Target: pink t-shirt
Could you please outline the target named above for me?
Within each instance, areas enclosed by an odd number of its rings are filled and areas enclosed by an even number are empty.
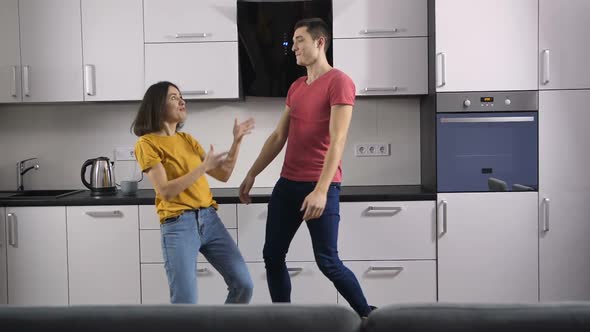
[[[305,76],[298,79],[291,85],[287,95],[286,104],[290,109],[288,142],[281,176],[290,180],[309,182],[318,181],[323,167],[325,158],[330,142],[329,127],[331,111],[331,107],[335,105],[354,105],[355,97],[355,86],[353,82],[346,74],[336,69],[332,69],[308,85]],[[332,182],[341,182],[342,178],[341,161]]]

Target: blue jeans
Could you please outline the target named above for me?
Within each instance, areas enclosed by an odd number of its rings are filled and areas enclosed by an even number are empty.
[[[305,198],[316,187],[314,182],[294,182],[281,177],[274,188],[269,202],[266,229],[266,237],[263,252],[270,294],[273,302],[290,302],[291,284],[285,261],[286,255],[290,244],[295,234],[302,222],[303,213],[300,209]],[[338,228],[340,219],[339,210],[340,183],[332,183],[327,194],[327,202],[323,213],[319,218],[306,221],[307,227],[310,233],[316,262],[322,273],[332,281],[338,291],[358,314],[365,317],[371,312],[356,276],[339,260],[337,248]]]
[[[237,246],[225,228],[213,207],[205,208],[205,209],[186,211],[181,215],[161,225],[161,239],[162,249],[169,286],[171,303],[197,303],[196,270],[198,252],[200,251],[216,270],[220,272],[228,286],[228,293],[225,303],[249,303],[252,296],[253,284],[249,272],[242,256]]]

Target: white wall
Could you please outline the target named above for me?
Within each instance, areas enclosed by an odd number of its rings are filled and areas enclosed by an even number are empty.
[[[0,105],[0,190],[13,190],[16,186],[16,161],[32,157],[39,157],[40,170],[25,174],[25,189],[59,189],[84,188],[80,180],[80,167],[86,159],[102,156],[113,158],[114,147],[133,147],[137,138],[129,131],[140,102],[119,103],[29,104]],[[357,99],[343,161],[344,185],[356,185],[420,184],[419,98],[382,98],[376,99]],[[245,138],[237,165],[228,183],[222,183],[210,178],[211,187],[238,187],[267,137],[274,128],[284,107],[284,98],[256,98],[250,97],[245,101],[188,101],[189,116],[183,130],[192,134],[206,147],[211,143],[219,153],[231,146],[233,118],[243,119],[252,116],[256,121],[256,131]],[[391,155],[387,157],[354,157],[354,144],[362,142],[391,142]],[[255,187],[272,187],[279,176],[284,156],[282,152],[269,167],[256,179]],[[119,161],[116,166],[117,180],[123,180],[133,176],[135,161]],[[152,187],[146,177],[142,183],[143,188]]]

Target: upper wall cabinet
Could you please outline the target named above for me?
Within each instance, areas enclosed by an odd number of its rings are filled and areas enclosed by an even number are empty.
[[[360,38],[383,37],[412,37],[427,36],[427,0],[372,0],[368,1],[350,0],[333,0],[333,38]]]
[[[46,1],[26,0],[19,0],[22,77],[22,86],[23,102],[48,102],[79,101],[83,100],[82,55],[82,39],[80,25],[80,0],[50,0]]]
[[[168,42],[237,41],[237,7],[236,0],[144,0],[145,38],[145,43]]]
[[[18,0],[5,0],[0,3],[0,45],[3,45],[0,48],[0,103],[18,102],[22,101],[21,84],[21,72],[20,51],[19,32],[18,9]]]
[[[537,83],[538,21],[538,0],[494,0],[437,0],[435,6],[436,34],[436,88],[438,92],[467,91],[537,90]]]
[[[115,0],[81,0],[84,71],[84,100],[89,101],[120,100],[141,100],[144,90],[144,72],[142,0],[119,1]]]
[[[589,60],[590,48],[588,33],[590,29],[590,2],[586,0],[570,0],[566,1],[540,0],[539,5],[539,89],[590,89],[590,64]]]

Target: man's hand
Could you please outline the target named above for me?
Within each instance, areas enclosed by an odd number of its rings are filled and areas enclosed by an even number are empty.
[[[313,219],[319,218],[322,214],[325,208],[326,203],[327,199],[327,193],[324,193],[317,190],[314,190],[305,198],[300,211],[305,211],[304,213],[303,220],[306,221]]]
[[[241,184],[239,188],[239,193],[240,201],[245,204],[247,204],[251,203],[251,199],[249,195],[249,191],[250,191],[254,183],[255,179],[254,177],[250,175],[246,175],[246,176]]]

